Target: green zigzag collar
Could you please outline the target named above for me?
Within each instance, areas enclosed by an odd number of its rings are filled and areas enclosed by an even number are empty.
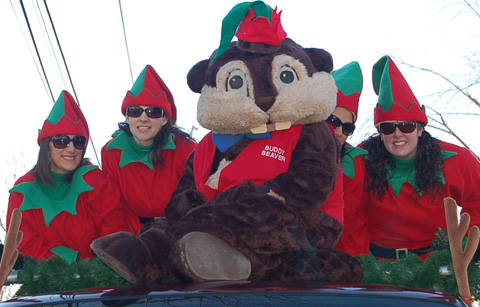
[[[42,209],[46,226],[49,226],[51,222],[60,212],[65,211],[75,215],[77,214],[76,207],[78,196],[84,192],[94,190],[94,188],[87,184],[83,178],[83,175],[98,167],[93,165],[89,165],[78,168],[72,178],[71,189],[63,200],[55,200],[47,196],[36,181],[31,181],[22,183],[12,188],[9,192],[18,192],[24,194],[24,199],[20,207],[21,212],[32,209]]]
[[[398,196],[400,193],[401,189],[405,182],[409,182],[415,188],[415,172],[410,168],[402,168],[397,167],[394,174],[392,170],[387,165],[388,176],[388,180],[391,187],[395,195]],[[444,151],[442,150],[441,152],[443,156],[442,162],[453,156],[457,155],[457,152]],[[446,183],[442,172],[440,171],[441,180],[442,184]],[[423,196],[423,191],[416,190],[421,195],[419,196]],[[415,158],[412,158],[411,162],[410,159],[407,163],[413,163]],[[396,161],[397,166],[404,162]]]
[[[122,151],[119,166],[120,168],[131,163],[135,162],[139,162],[144,164],[153,170],[154,166],[149,159],[149,154],[151,146],[146,147],[138,145],[135,141],[133,137],[128,135],[125,131],[120,130],[113,133],[114,139],[107,145],[107,150],[115,149],[119,149]],[[175,140],[176,136],[171,132],[168,138],[162,149],[176,149]]]
[[[358,156],[362,155],[366,155],[368,152],[364,149],[347,145],[344,145],[344,153],[342,157],[341,163],[343,172],[343,174],[349,177],[350,178],[354,178],[355,174],[354,163],[354,159]]]

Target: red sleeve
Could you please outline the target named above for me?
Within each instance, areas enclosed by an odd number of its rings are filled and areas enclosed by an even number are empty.
[[[344,199],[345,203],[344,222],[344,231],[336,248],[354,256],[362,254],[366,256],[369,252],[370,238],[366,223],[366,208],[368,200],[368,194],[364,188],[364,183],[366,172],[364,161],[361,155],[355,158],[355,175],[352,179],[344,175]]]
[[[102,148],[101,150],[102,170],[108,174],[111,178],[118,182],[118,178],[119,174],[118,175],[119,165],[119,158],[115,158],[114,151],[107,151],[107,147],[111,140],[105,144]]]
[[[462,209],[461,213],[468,213],[471,219],[470,222],[469,231],[475,225],[480,226],[480,189],[477,187],[480,179],[480,163],[474,155],[467,149],[459,147],[455,148],[454,145],[446,143],[442,143],[443,147],[442,149],[449,151],[456,151],[457,155],[447,159],[444,163],[444,174],[448,189],[447,196],[452,197]]]
[[[38,259],[41,258],[49,258],[54,255],[50,250],[58,245],[58,244],[49,240],[43,234],[44,225],[40,225],[37,221],[43,221],[43,215],[40,210],[30,210],[27,212],[22,212],[22,221],[20,229],[23,233],[23,238],[18,248],[20,252],[26,256],[32,256]],[[20,208],[24,197],[22,193],[16,192],[10,193],[7,214],[7,231],[8,231],[12,213],[15,208]],[[28,173],[19,179],[15,184],[15,186],[24,182],[34,181],[33,177]]]
[[[88,196],[87,203],[90,204],[89,208],[91,217],[95,222],[97,230],[97,236],[101,237],[115,232],[126,231],[136,234],[140,227],[140,223],[138,218],[126,205],[123,199],[119,186],[104,172],[98,168],[85,174],[84,178],[86,182],[95,188]]]
[[[344,204],[343,173],[341,167],[337,177],[337,178],[334,190],[331,193],[324,205],[319,208],[319,210],[323,211],[339,221],[343,224],[344,222]]]

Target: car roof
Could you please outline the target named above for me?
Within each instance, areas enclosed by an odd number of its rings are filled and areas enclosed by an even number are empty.
[[[126,286],[118,287],[76,290],[19,297],[0,303],[0,306],[72,306],[127,306],[187,306],[194,305],[198,306],[235,305],[261,306],[270,305],[308,306],[328,304],[330,306],[407,306],[406,304],[417,306],[466,306],[461,300],[454,296],[430,291],[396,286],[353,284],[345,285],[326,285],[322,283],[313,282],[280,283],[243,281],[233,282],[208,282],[196,284],[172,285]]]

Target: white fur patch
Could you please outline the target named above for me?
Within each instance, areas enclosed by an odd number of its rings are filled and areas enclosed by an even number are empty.
[[[197,119],[202,127],[221,134],[240,134],[250,132],[250,128],[255,128],[268,123],[268,130],[273,131],[276,123],[307,124],[324,120],[333,112],[336,105],[337,88],[334,79],[328,72],[318,72],[309,77],[303,64],[290,56],[282,55],[274,58],[271,80],[277,87],[278,93],[274,105],[266,112],[262,111],[255,103],[254,90],[250,72],[246,64],[241,61],[232,61],[221,67],[217,75],[217,89],[205,85],[202,89],[197,108]],[[233,91],[227,91],[227,82],[232,71],[241,71],[247,83],[247,91],[240,93]],[[290,84],[276,85],[280,81],[276,75],[285,66],[293,69],[296,73],[296,80]]]

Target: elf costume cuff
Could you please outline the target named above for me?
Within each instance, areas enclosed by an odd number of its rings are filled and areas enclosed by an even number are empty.
[[[78,257],[78,251],[74,250],[64,246],[59,246],[52,248],[50,251],[55,254],[61,257],[66,260],[69,264],[76,262],[76,261]]]

